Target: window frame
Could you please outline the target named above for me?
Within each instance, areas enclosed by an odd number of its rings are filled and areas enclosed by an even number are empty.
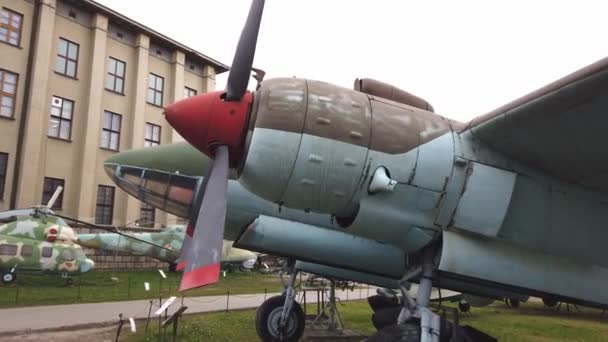
[[[5,186],[6,182],[6,176],[8,172],[9,160],[9,153],[4,152],[0,152],[0,158],[5,158],[4,163],[4,169],[0,168],[0,200],[4,199]]]
[[[103,149],[113,151],[120,151],[120,142],[122,126],[122,115],[117,113],[106,110],[104,110],[102,121],[102,131],[100,143],[100,148]],[[111,145],[112,138],[112,134],[117,134],[117,144],[116,149],[113,149]],[[119,118],[119,126],[118,130],[113,130],[113,125],[115,116]],[[110,113],[110,127],[108,128],[105,127],[105,115]],[[108,135],[108,147],[103,146],[104,141],[103,139],[105,131]]]
[[[51,115],[50,113],[51,120],[54,119],[59,120],[59,126],[57,130],[57,136],[51,135],[50,130],[51,121],[49,121],[49,127],[47,131],[47,135],[48,137],[60,140],[65,141],[71,142],[71,135],[73,124],[73,119],[75,103],[74,101],[69,99],[54,95],[53,94],[51,104]],[[71,108],[70,117],[68,118],[63,117],[64,104],[66,101],[71,103]],[[62,126],[65,122],[69,123],[69,129],[68,138],[61,138],[61,130]],[[61,107],[54,106],[53,101],[55,97],[62,100]],[[59,108],[60,112],[59,116],[53,115],[52,111],[52,107]]]
[[[27,244],[23,244],[21,247],[20,253],[19,253],[21,257],[31,257],[33,254],[33,245]],[[27,248],[28,253],[24,253],[25,249],[26,250],[26,246]]]
[[[161,137],[162,127],[159,125],[154,124],[149,122],[146,122],[144,136],[144,147],[151,147],[160,145],[161,141]],[[154,130],[158,128],[158,140],[154,140]],[[148,136],[148,127],[150,127],[151,136]]]
[[[95,222],[97,224],[107,225],[111,225],[113,221],[113,214],[115,199],[115,186],[98,185],[96,201]],[[100,195],[104,196],[103,197],[103,202],[100,202]],[[109,216],[109,221],[104,220]],[[100,208],[104,211],[100,213]],[[100,194],[101,191],[104,191],[104,193]],[[101,221],[99,218],[101,215]]]
[[[56,63],[54,71],[59,74],[70,78],[77,79],[78,72],[78,68],[79,50],[80,46],[79,44],[69,40],[59,36],[60,43],[62,40],[66,42],[66,55],[61,55],[61,51],[57,50],[57,58],[65,59],[64,70],[62,71],[57,70],[57,65]],[[70,58],[69,55],[70,48],[70,44],[76,46],[76,58],[74,59]],[[74,71],[74,75],[68,75],[68,68],[69,62],[75,62]]]
[[[148,91],[146,97],[146,101],[150,104],[158,107],[162,107],[163,103],[165,79],[161,76],[150,72],[148,82]],[[156,96],[160,94],[160,103],[156,103]],[[151,79],[154,79],[154,88],[150,87]],[[159,91],[158,86],[158,80],[160,79],[162,83]],[[150,102],[150,91],[153,95],[153,102]]]
[[[116,58],[108,56],[108,61],[113,60],[115,64],[114,71],[106,70],[106,76],[113,80],[113,88],[108,88],[106,82],[105,89],[111,92],[121,95],[125,95],[124,88],[125,90],[126,67],[126,62]],[[119,79],[123,82],[120,91],[116,90],[116,80]],[[118,74],[118,63],[121,63],[123,66],[123,75]],[[109,65],[107,67],[109,70]]]
[[[156,216],[155,217],[156,211],[155,213],[156,208],[155,207],[144,202],[141,202],[140,211],[140,219],[139,217],[140,226],[147,227],[153,227],[155,222]],[[143,220],[150,218],[151,218],[151,220]]]
[[[61,210],[63,207],[63,195],[65,192],[65,179],[62,179],[50,177],[44,177],[43,181],[42,204],[46,205],[58,187],[59,185],[64,189],[59,195],[57,199],[51,208],[52,209],[56,209]],[[47,189],[47,182],[51,184],[50,189]]]
[[[197,89],[196,91],[195,89],[185,86],[184,89],[184,98],[187,98],[192,97],[198,95]]]
[[[15,117],[16,102],[17,98],[17,93],[19,82],[19,74],[13,72],[5,69],[0,68],[0,118],[9,119],[14,119]],[[15,76],[14,93],[12,94],[5,91],[5,78],[7,73]],[[12,103],[11,112],[10,116],[2,115],[2,102],[4,97],[8,97],[12,99]]]
[[[19,254],[18,251],[19,248],[17,244],[6,242],[0,244],[0,256],[16,256]],[[10,248],[11,252],[12,251],[14,252],[11,254],[7,254],[4,250],[3,248]]]
[[[4,24],[0,22],[0,27],[6,28],[7,32],[7,41],[0,40],[0,42],[16,47],[21,47],[21,39],[23,31],[23,25],[24,15],[11,9],[5,7],[1,7],[0,11],[6,11],[9,15],[8,24]],[[10,42],[10,32],[17,32],[18,36],[16,45]],[[20,27],[16,28],[12,25],[12,16],[17,16],[20,18],[19,23]]]
[[[50,258],[53,256],[54,252],[54,248],[50,246],[43,246],[40,251],[40,254],[41,258]],[[50,254],[47,252],[50,251]]]

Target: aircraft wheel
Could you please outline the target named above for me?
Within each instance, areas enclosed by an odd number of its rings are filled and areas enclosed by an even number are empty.
[[[68,286],[72,286],[74,282],[73,278],[66,278],[66,285]]]
[[[506,301],[507,306],[514,308],[518,308],[520,303],[520,301],[516,299],[508,298],[504,301]]]
[[[545,306],[552,308],[558,305],[558,301],[555,298],[551,297],[544,297],[546,298],[542,298],[542,301]]]
[[[305,322],[304,314],[300,306],[296,301],[293,305],[289,316],[285,330],[285,334],[282,339],[279,332],[279,324],[285,300],[285,296],[275,296],[266,300],[258,309],[256,315],[256,331],[259,337],[265,342],[286,341],[296,341],[300,339],[304,332]]]
[[[7,272],[3,274],[2,275],[2,282],[6,284],[9,284],[15,281],[16,277],[17,276],[13,273],[11,272]]]

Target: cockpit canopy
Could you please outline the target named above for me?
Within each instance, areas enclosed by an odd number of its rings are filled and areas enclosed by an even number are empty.
[[[105,167],[107,173],[116,183],[120,188],[143,202],[162,210],[183,218],[190,218],[193,202],[196,197],[202,178],[183,175],[178,173],[170,173],[157,170],[137,167],[112,164],[106,164]]]

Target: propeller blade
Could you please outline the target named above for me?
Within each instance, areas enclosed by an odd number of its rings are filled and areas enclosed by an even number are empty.
[[[191,249],[192,247],[191,242],[194,235],[194,229],[198,215],[198,211],[200,211],[200,207],[204,194],[207,182],[207,177],[203,178],[203,183],[200,187],[196,195],[192,208],[195,209],[190,212],[190,217],[189,222],[187,226],[186,232],[184,235],[184,239],[182,243],[182,247],[179,258],[177,260],[177,265],[176,270],[183,270],[187,263],[187,257],[189,253],[192,253]]]
[[[256,48],[258,34],[262,16],[265,0],[253,0],[247,19],[246,23],[241,34],[235,53],[228,77],[226,89],[226,101],[240,101],[247,89]]]
[[[215,148],[215,157],[209,173],[205,178],[203,186],[203,193],[198,216],[195,223],[193,235],[188,247],[184,252],[182,260],[186,262],[180,288],[181,291],[217,282],[219,278],[227,204],[227,190],[229,171],[229,157],[228,146],[220,145]]]

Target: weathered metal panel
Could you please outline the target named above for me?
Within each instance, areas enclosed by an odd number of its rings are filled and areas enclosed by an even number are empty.
[[[510,203],[516,178],[516,174],[512,172],[503,170],[477,163],[471,163],[468,171],[469,175],[466,183],[464,192],[461,197],[453,219],[453,227],[488,236],[496,237],[502,225]]]
[[[417,187],[398,183],[393,193],[381,193],[363,196],[359,201],[360,205],[356,218],[351,225],[345,228],[346,232],[376,240],[390,242],[400,247],[407,253],[415,252],[430,242],[439,229],[434,227],[433,222],[434,209],[439,198],[439,193]]]
[[[262,128],[255,128],[251,141],[245,164],[239,178],[239,182],[252,191],[263,198],[273,202],[280,202],[281,198],[284,193],[292,173],[302,137],[301,133],[296,133],[272,129]]]
[[[389,154],[402,154],[414,149],[420,145],[420,138],[419,134],[420,130],[419,123],[416,112],[411,109],[395,104],[372,100],[371,104],[373,116],[372,135],[370,149],[383,152]]]
[[[364,171],[368,148],[312,135],[304,134],[300,146],[297,159],[285,193],[282,199],[286,206],[290,207],[317,210],[328,213],[341,213],[346,207],[356,190]]]
[[[444,231],[442,252],[439,266],[439,270],[453,273],[462,276],[484,280],[566,297],[575,298],[594,303],[608,305],[608,293],[605,289],[608,282],[608,268],[586,263],[581,263],[567,257],[559,257],[539,252],[537,250],[524,248],[496,239],[460,233],[455,231]]]
[[[368,148],[371,132],[371,111],[368,96],[362,93],[323,82],[307,80],[308,97],[304,133]]]
[[[412,180],[412,184],[427,189],[437,191],[443,191],[447,181],[452,172],[454,151],[454,142],[452,133],[448,132],[437,138],[418,147],[418,158],[414,176]]]
[[[434,222],[441,227],[445,228],[450,224],[462,193],[463,193],[466,180],[466,173],[469,165],[468,161],[459,157],[455,157],[453,172],[449,180],[445,190],[442,195],[441,202],[438,208],[437,214]]]
[[[302,223],[261,215],[247,228],[235,243],[234,247],[283,256],[292,257],[296,259],[364,272],[392,277],[400,277],[405,271],[405,256],[402,250],[390,244],[380,243],[376,241],[355,236],[342,232]]]

